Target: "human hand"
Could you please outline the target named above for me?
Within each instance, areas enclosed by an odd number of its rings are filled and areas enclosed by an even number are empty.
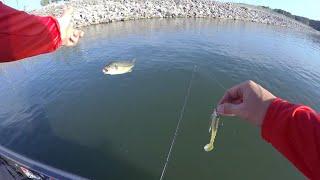
[[[270,104],[276,97],[268,91],[258,84],[252,81],[247,81],[233,87],[226,91],[226,92],[219,102],[217,109],[218,113],[222,115],[234,115],[247,120],[251,123],[261,127],[265,115],[268,108]]]
[[[83,31],[76,29],[73,28],[73,24],[71,22],[71,17],[73,12],[73,8],[72,7],[66,8],[68,7],[64,7],[64,11],[61,17],[56,19],[59,21],[60,28],[62,42],[62,45],[68,46],[72,46],[76,45],[81,37],[83,37],[84,33]]]

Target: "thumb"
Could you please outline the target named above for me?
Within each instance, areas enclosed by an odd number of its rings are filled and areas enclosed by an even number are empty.
[[[230,116],[239,116],[241,113],[241,104],[235,104],[227,103],[223,103],[225,104],[220,104],[217,108],[217,112],[220,114]]]
[[[69,6],[71,7],[67,7],[65,4],[63,7],[63,12],[62,17],[67,15],[71,16],[73,12],[73,7]]]

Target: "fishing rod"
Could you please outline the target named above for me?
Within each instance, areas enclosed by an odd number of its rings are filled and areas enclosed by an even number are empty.
[[[21,172],[27,177],[31,179],[49,180],[53,179],[66,180],[75,180],[73,179],[81,180],[85,180],[87,179],[61,170],[30,159],[12,151],[2,146],[0,146],[0,159],[4,161],[6,166],[13,166],[12,169],[21,173]]]

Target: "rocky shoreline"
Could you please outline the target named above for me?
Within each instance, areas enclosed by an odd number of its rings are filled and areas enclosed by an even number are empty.
[[[277,13],[272,12],[256,6],[251,6],[243,4],[224,3],[210,0],[163,0],[165,1],[157,0],[70,0],[64,4],[74,7],[73,23],[78,27],[81,27],[90,25],[115,22],[116,21],[122,21],[155,18],[203,18],[203,17],[224,19],[239,20],[287,27],[296,29],[314,31],[311,27]],[[38,10],[31,12],[39,15],[50,15],[59,16],[62,12],[62,4],[57,4],[53,3]]]

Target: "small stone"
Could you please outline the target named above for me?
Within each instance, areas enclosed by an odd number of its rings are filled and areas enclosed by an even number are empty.
[[[119,1],[101,0],[71,0],[65,1],[65,5],[73,6],[75,11],[72,19],[77,27],[86,26],[93,24],[106,23],[117,21],[122,21],[139,19],[158,18],[166,17],[166,18],[189,17],[208,17],[224,19],[242,20],[268,24],[287,27],[305,29],[309,27],[298,22],[287,18],[253,8],[255,6],[249,8],[244,6],[231,3],[226,3],[210,0],[132,0],[123,0]],[[55,3],[50,4],[32,12],[31,13],[38,15],[49,15],[60,16],[63,12],[63,5]]]

